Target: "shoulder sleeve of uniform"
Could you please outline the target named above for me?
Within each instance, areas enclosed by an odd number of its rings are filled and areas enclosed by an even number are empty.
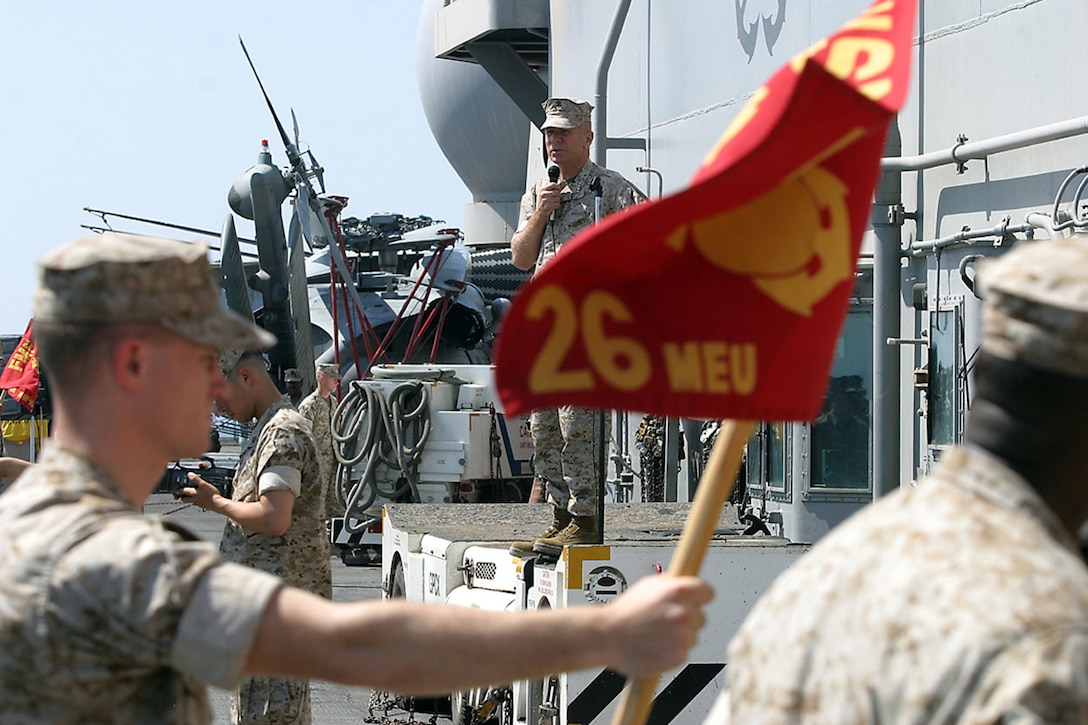
[[[605,169],[603,175],[605,199],[609,206],[608,213],[627,208],[643,201],[647,198],[643,192],[627,179],[617,172]]]
[[[312,413],[315,406],[314,403],[314,395],[312,394],[305,397],[299,404],[297,408],[298,412],[303,416],[309,419],[313,417]]]
[[[236,564],[224,563],[209,570],[194,589],[180,621],[178,634],[169,653],[172,666],[203,682],[227,689],[235,687],[241,679],[252,644],[267,605],[273,594],[282,584],[281,580],[269,574]]]
[[[1025,638],[996,657],[986,670],[969,711],[973,722],[1035,723],[1088,722],[1088,644],[1088,627],[1072,625]]]
[[[168,664],[167,656],[176,643],[180,619],[206,573],[220,564],[214,546],[208,542],[186,540],[150,519],[136,516],[109,523],[79,543],[57,561],[49,586],[52,646],[56,655],[74,662],[107,659],[127,668],[160,668]]]
[[[315,460],[315,446],[311,427],[308,421],[295,410],[284,408],[278,412],[263,432],[257,451],[257,476],[267,468],[279,466],[290,467],[302,471]]]
[[[258,492],[262,495],[273,491],[288,490],[297,498],[301,493],[301,471],[296,468],[288,466],[268,466],[261,472],[258,482]]]
[[[522,196],[520,206],[518,230],[523,228],[536,209],[537,201],[537,184],[533,183]]]
[[[623,176],[620,176],[621,190],[619,195],[621,204],[625,207],[646,201],[648,197],[632,182]]]

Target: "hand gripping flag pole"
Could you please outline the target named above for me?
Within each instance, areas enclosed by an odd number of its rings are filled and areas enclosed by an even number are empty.
[[[521,288],[497,338],[496,382],[507,415],[562,405],[731,421],[719,435],[668,574],[696,575],[737,470],[752,421],[812,420],[818,414],[853,285],[856,260],[868,219],[887,128],[906,97],[917,0],[877,0],[866,11],[786,64],[757,91],[716,144],[685,190],[612,214],[566,243],[556,258]],[[638,681],[626,694],[616,724],[644,723],[656,681]]]

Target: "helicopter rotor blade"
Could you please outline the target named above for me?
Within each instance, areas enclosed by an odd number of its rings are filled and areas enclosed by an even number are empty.
[[[294,339],[294,356],[296,364],[303,372],[304,383],[308,388],[316,386],[311,321],[309,305],[309,293],[302,240],[303,236],[298,226],[292,223],[288,243],[288,264],[290,271],[288,278],[288,288],[290,304],[290,312],[295,332]]]
[[[228,307],[251,322],[253,321],[253,312],[243,263],[238,242],[233,215],[227,215],[221,234],[220,256],[220,267],[221,281],[225,294]]]
[[[295,215],[299,223],[301,229],[302,237],[310,251],[314,251],[312,228],[310,221],[310,205],[309,192],[306,185],[300,185],[298,191],[298,196],[295,202]]]

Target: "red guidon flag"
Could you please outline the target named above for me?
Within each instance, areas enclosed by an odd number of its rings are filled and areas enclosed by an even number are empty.
[[[497,386],[508,414],[565,404],[601,409],[624,409],[680,417],[758,420],[812,419],[819,411],[835,346],[853,287],[855,266],[875,187],[888,124],[902,104],[907,90],[916,0],[876,1],[867,11],[781,68],[753,97],[711,151],[686,190],[612,215],[576,236],[519,291],[499,335],[496,357]]]
[[[32,332],[33,321],[31,320],[18,344],[9,357],[0,378],[0,389],[6,389],[11,396],[29,411],[33,411],[40,387],[40,378],[38,356]]]

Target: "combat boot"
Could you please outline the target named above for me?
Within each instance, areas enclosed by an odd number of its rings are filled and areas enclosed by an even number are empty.
[[[553,521],[550,527],[544,531],[542,535],[533,541],[522,541],[512,543],[509,549],[509,553],[516,556],[525,557],[534,556],[534,544],[542,539],[556,536],[568,526],[573,519],[572,515],[565,509],[561,509],[553,506]]]
[[[568,526],[553,537],[542,537],[534,542],[533,551],[547,556],[556,557],[560,556],[564,547],[569,545],[598,543],[598,526],[596,516],[574,516]]]

